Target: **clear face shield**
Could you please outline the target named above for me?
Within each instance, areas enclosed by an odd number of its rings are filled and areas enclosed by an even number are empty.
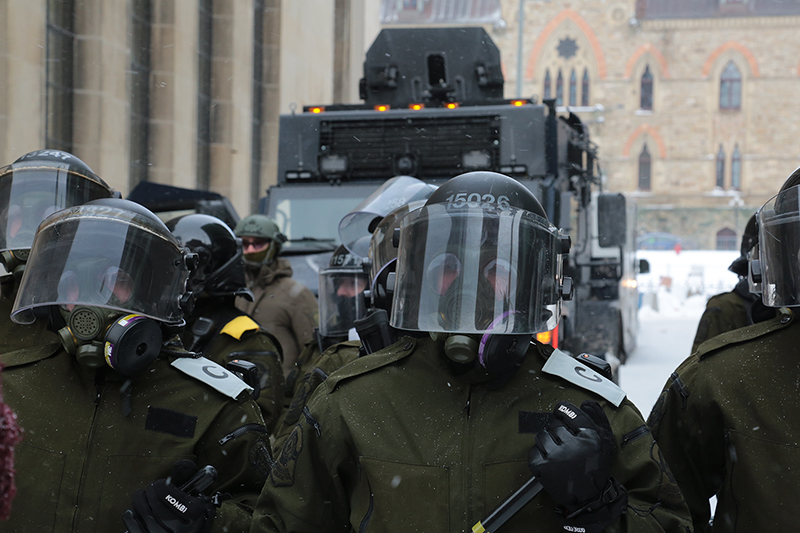
[[[366,315],[366,304],[364,294],[368,284],[368,275],[359,269],[332,268],[323,269],[320,273],[319,300],[319,308],[320,312],[319,325],[321,335],[325,337],[338,337],[347,336],[349,330],[354,326],[354,322]]]
[[[800,306],[800,186],[795,186],[781,192],[764,204],[757,214],[759,233],[759,262],[761,273],[761,290],[763,304],[769,307]]]
[[[48,216],[62,209],[73,206],[83,204],[92,200],[111,197],[109,189],[91,177],[80,174],[66,167],[62,168],[47,166],[24,166],[16,167],[12,165],[5,168],[0,178],[0,251],[31,249],[37,227]]]
[[[374,230],[374,221],[379,220],[403,205],[419,200],[425,200],[438,188],[411,176],[397,176],[388,180],[342,219],[339,225],[339,234],[342,244],[352,253],[360,257],[367,257],[371,237]]]
[[[74,207],[60,212],[43,222],[34,242],[27,268],[12,311],[12,319],[19,323],[33,322],[33,308],[58,305],[63,311],[70,312],[77,306],[87,306],[125,314],[132,313],[170,324],[183,323],[180,299],[184,292],[188,275],[183,252],[174,238],[156,226],[153,221],[141,215],[117,209],[94,205]]]
[[[410,213],[423,207],[427,200],[416,200],[394,210],[383,218],[372,234],[368,255],[370,262],[370,288],[373,298],[382,293],[389,295],[395,288],[386,286],[389,273],[395,271],[398,249],[394,240],[394,232],[398,230],[403,219]],[[377,306],[384,308],[381,304]]]
[[[454,207],[435,203],[412,213],[404,219],[401,230],[397,264],[397,279],[390,323],[395,328],[419,331],[496,335],[529,334],[554,329],[560,315],[562,275],[559,235],[556,228],[543,218],[527,211],[495,205]]]

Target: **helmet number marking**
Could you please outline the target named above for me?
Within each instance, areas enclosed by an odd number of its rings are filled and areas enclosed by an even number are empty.
[[[472,207],[476,207],[481,204],[486,203],[493,204],[497,204],[505,208],[510,207],[509,199],[507,196],[503,195],[496,197],[492,194],[466,193],[457,193],[446,198],[448,207],[459,209],[467,206]]]

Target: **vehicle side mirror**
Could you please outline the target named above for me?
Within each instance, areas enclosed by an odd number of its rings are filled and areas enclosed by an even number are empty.
[[[598,227],[598,244],[602,247],[621,247],[626,244],[627,226],[627,221],[626,200],[623,194],[600,194],[597,198],[598,203],[597,207]]]
[[[641,274],[646,274],[650,272],[650,267],[649,263],[650,262],[645,259],[639,259],[639,264],[638,273]]]

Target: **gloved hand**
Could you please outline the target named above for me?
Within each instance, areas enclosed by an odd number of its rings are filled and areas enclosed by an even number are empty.
[[[627,510],[627,495],[624,487],[611,477],[611,466],[616,446],[609,421],[599,404],[593,401],[584,401],[580,409],[568,402],[559,402],[554,411],[554,417],[547,427],[536,435],[536,443],[529,453],[529,466],[532,473],[537,476],[544,489],[561,508],[559,512],[565,525],[584,528],[588,531],[599,531]]]
[[[144,490],[137,490],[132,499],[132,508],[123,512],[123,520],[129,533],[199,533],[209,531],[214,518],[216,509],[210,498],[188,487],[181,487],[199,470],[196,464],[187,460],[177,462],[169,479],[160,479],[152,483]]]

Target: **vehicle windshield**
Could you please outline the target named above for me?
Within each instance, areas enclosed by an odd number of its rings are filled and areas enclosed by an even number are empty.
[[[332,187],[327,185],[323,185],[318,188],[273,187],[270,192],[267,215],[273,218],[289,240],[284,246],[282,254],[286,255],[322,249],[332,251],[339,243],[338,227],[339,221],[374,190],[377,186]]]

